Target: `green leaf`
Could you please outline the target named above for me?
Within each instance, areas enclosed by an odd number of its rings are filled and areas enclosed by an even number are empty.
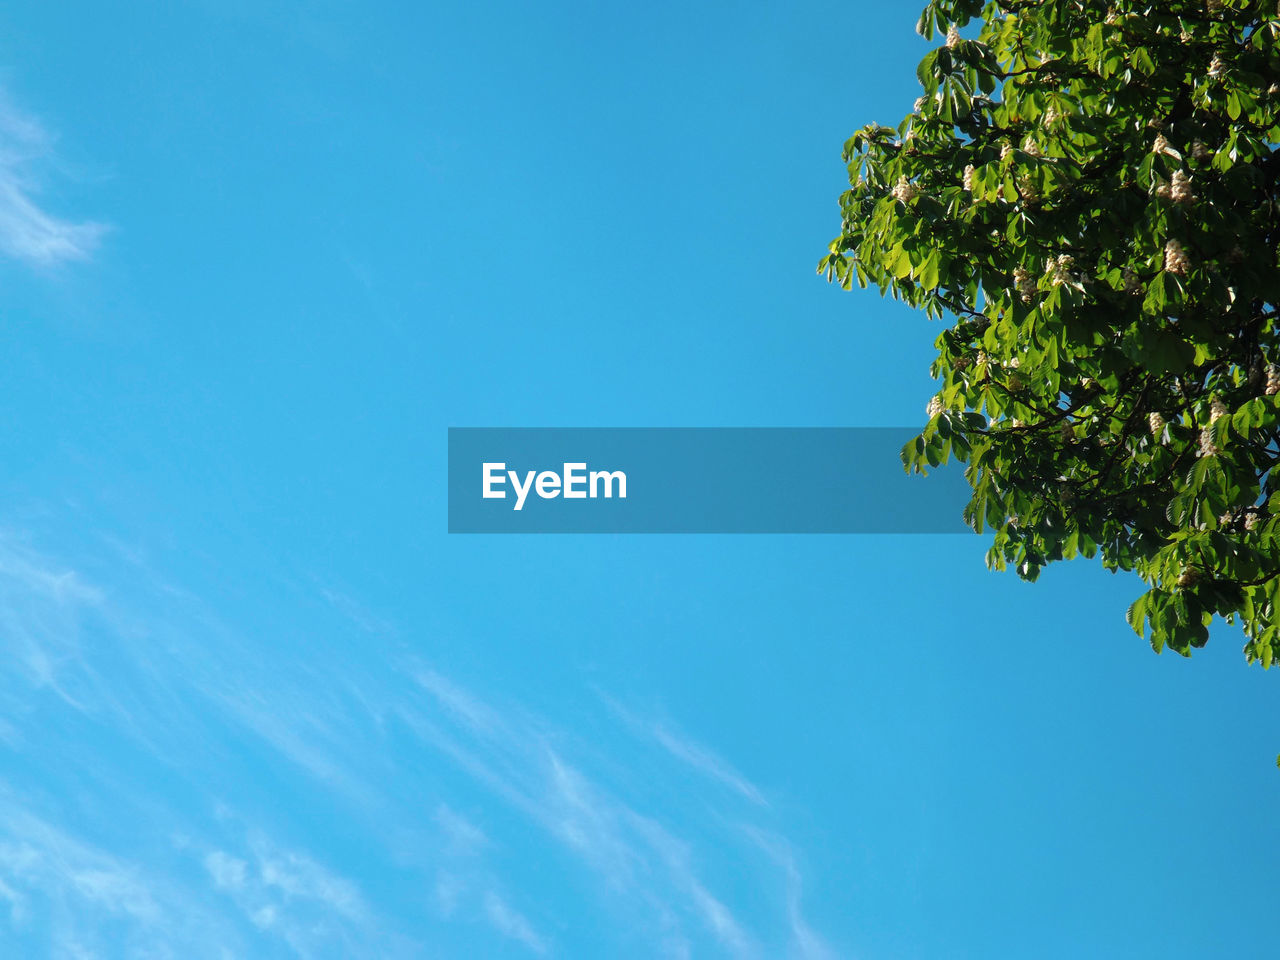
[[[918,277],[920,283],[927,291],[938,287],[940,258],[939,253],[935,250],[928,255],[921,266]]]

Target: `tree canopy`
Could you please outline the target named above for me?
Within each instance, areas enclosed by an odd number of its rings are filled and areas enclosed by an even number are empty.
[[[974,529],[995,531],[987,563],[1032,580],[1052,561],[1096,555],[1109,570],[1135,570],[1150,587],[1128,608],[1128,623],[1155,647],[1185,654],[1205,644],[1214,615],[1244,628],[1246,658],[1267,667],[1280,658],[1280,364],[1280,11],[1275,0],[1009,0],[935,0],[922,12],[918,32],[946,41],[926,55],[916,71],[924,92],[897,128],[869,123],[844,144],[851,187],[841,195],[842,227],[818,270],[845,288],[872,285],[944,322],[931,372],[939,382],[923,432],[902,451],[907,469],[923,471],[953,459],[963,461],[972,492],[965,518]]]

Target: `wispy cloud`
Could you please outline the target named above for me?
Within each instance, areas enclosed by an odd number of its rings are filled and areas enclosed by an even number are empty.
[[[512,906],[499,890],[499,884],[485,858],[494,844],[481,828],[442,802],[437,808],[434,818],[442,836],[441,863],[434,890],[435,905],[445,918],[461,918],[467,908],[502,936],[518,942],[540,956],[548,952],[547,940],[522,913]]]
[[[836,954],[820,935],[814,930],[805,917],[802,908],[802,897],[803,879],[790,844],[784,838],[753,826],[747,826],[746,832],[777,864],[782,869],[788,919],[792,940],[793,955],[802,960],[835,960]]]
[[[343,945],[347,955],[368,955],[374,951],[370,944],[378,938],[378,928],[362,895],[352,882],[332,872],[302,852],[282,848],[259,833],[248,837],[245,850],[232,852],[222,849],[211,849],[202,860],[214,888],[232,901],[255,929],[283,940],[297,956],[329,955],[337,945]]]
[[[37,120],[21,112],[4,94],[0,92],[0,253],[31,265],[48,266],[89,257],[97,246],[106,227],[99,223],[64,219],[46,210],[38,199],[44,179],[53,165],[54,157],[52,140]]]
[[[713,752],[694,741],[661,724],[654,724],[652,734],[657,742],[673,756],[706,775],[726,785],[754,803],[767,806],[767,802],[758,788]]]
[[[699,773],[728,787],[753,803],[762,806],[768,806],[768,802],[760,789],[714,751],[683,733],[668,721],[647,720],[598,689],[597,694],[616,716],[634,733],[649,737],[671,755]]]
[[[733,956],[747,957],[759,954],[754,939],[722,899],[713,893],[699,875],[689,845],[651,815],[644,814],[564,756],[559,744],[573,739],[539,718],[522,714],[512,719],[468,690],[430,670],[416,673],[420,685],[433,696],[444,720],[453,724],[451,733],[411,709],[406,712],[418,732],[457,761],[461,767],[525,813],[597,875],[622,906],[636,913],[652,934],[665,943],[664,955],[682,955],[689,944],[681,917],[690,920]]]
[[[513,909],[496,892],[490,891],[484,897],[484,907],[486,915],[495,928],[502,934],[523,944],[535,953],[542,954],[546,953],[546,946],[541,936],[537,934],[525,917]]]
[[[206,909],[198,895],[184,884],[139,862],[104,850],[32,812],[29,805],[8,793],[0,795],[0,897],[8,906],[10,929],[24,933],[27,943],[43,942],[50,956],[100,956],[126,950],[137,956],[219,957],[219,946],[235,947],[238,938],[222,917]]]
[[[464,817],[451,809],[447,804],[441,803],[437,808],[435,818],[445,836],[447,848],[452,854],[472,854],[490,845],[488,838],[482,830]]]
[[[102,736],[112,749],[149,765],[161,783],[175,771],[202,788],[211,810],[221,798],[208,793],[243,762],[264,763],[272,778],[268,797],[250,787],[246,802],[267,810],[281,786],[329,807],[361,845],[360,870],[379,864],[419,886],[413,902],[429,907],[410,923],[462,924],[551,956],[575,925],[586,922],[643,955],[826,958],[832,955],[801,912],[801,872],[764,792],[719,753],[680,730],[674,722],[587,698],[595,716],[567,723],[475,689],[408,655],[398,638],[385,641],[341,620],[336,638],[308,634],[305,648],[227,628],[195,598],[134,569],[109,586],[0,535],[0,648],[18,668],[0,677],[0,705],[12,720],[6,739],[62,759],[54,766],[81,789],[84,769],[115,778],[108,789],[149,817],[146,780],[125,767],[104,765],[85,738]],[[281,831],[264,822],[210,823],[197,817],[171,826],[186,833],[189,868],[199,878],[218,933],[209,943],[271,943],[296,956],[325,955],[320,943],[337,944],[348,957],[415,955],[396,931],[405,919],[345,875],[342,860],[327,864],[298,846],[269,839]],[[28,914],[38,896],[81,903],[185,943],[167,919],[173,898],[129,860],[82,857],[85,866],[71,873],[23,873],[27,848],[11,840],[0,868],[0,918]],[[538,857],[592,893],[567,914],[564,900],[528,880],[527,858]],[[63,948],[95,949],[88,933]],[[35,863],[63,863],[46,845]]]

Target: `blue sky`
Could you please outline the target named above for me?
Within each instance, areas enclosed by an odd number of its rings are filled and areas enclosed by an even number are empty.
[[[1049,571],[1036,586],[985,571],[979,537],[449,537],[445,532],[445,432],[450,425],[661,426],[901,425],[922,420],[934,326],[896,304],[829,289],[812,271],[837,225],[841,142],[862,122],[897,120],[915,99],[915,4],[385,4],[143,0],[129,5],[10,3],[0,15],[0,276],[5,304],[0,481],[0,955],[72,957],[1264,957],[1274,953],[1276,678],[1246,667],[1228,627],[1191,661],[1152,654],[1121,618],[1139,585],[1080,562]]]

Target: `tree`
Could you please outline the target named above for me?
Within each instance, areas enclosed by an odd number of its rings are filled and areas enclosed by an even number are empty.
[[[1167,647],[1184,655],[1205,644],[1214,614],[1244,627],[1246,658],[1267,667],[1280,658],[1280,375],[1280,13],[1275,0],[1008,0],[935,0],[924,11],[917,29],[927,38],[945,32],[945,44],[926,55],[917,70],[924,93],[898,128],[866,125],[844,144],[851,188],[841,196],[842,230],[818,270],[847,289],[871,285],[946,322],[931,373],[940,383],[925,429],[902,453],[907,469],[924,472],[952,458],[965,462],[972,495],[964,516],[975,531],[994,530],[987,563],[1033,581],[1048,562],[1096,554],[1107,569],[1136,571],[1150,587],[1128,608],[1128,623],[1158,651]],[[958,35],[976,17],[982,22],[976,40]]]

